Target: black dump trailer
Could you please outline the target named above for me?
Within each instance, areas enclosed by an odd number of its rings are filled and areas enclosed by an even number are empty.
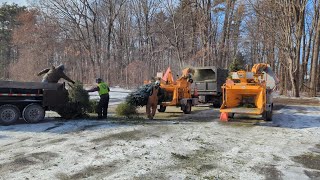
[[[212,103],[215,108],[220,108],[222,101],[222,92],[221,87],[226,81],[226,79],[228,75],[228,70],[215,67],[216,66],[208,66],[204,67],[197,67],[193,68],[195,71],[193,78],[194,83],[192,85],[192,91],[193,95],[196,88],[198,92],[199,102],[200,103]]]
[[[68,92],[65,88],[65,84],[55,83],[29,82],[3,81],[0,81],[0,123],[4,125],[8,125],[13,124],[21,117],[27,122],[31,123],[35,123],[40,121],[44,119],[46,109],[47,110],[51,110],[58,106],[62,105],[68,102]]]

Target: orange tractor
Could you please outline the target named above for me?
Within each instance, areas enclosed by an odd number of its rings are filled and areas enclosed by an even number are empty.
[[[181,109],[185,114],[189,114],[191,111],[191,107],[194,105],[198,104],[198,98],[193,98],[191,92],[190,86],[193,82],[192,76],[195,72],[191,68],[187,68],[182,71],[182,76],[175,81],[174,80],[171,72],[170,67],[169,67],[164,75],[161,74],[163,73],[158,73],[157,76],[162,79],[160,81],[160,86],[164,91],[164,96],[163,100],[160,104],[160,106],[158,110],[159,112],[163,112],[165,111],[167,106],[176,106],[181,107]]]
[[[226,122],[229,118],[233,118],[234,114],[242,114],[261,115],[265,120],[270,121],[272,120],[272,111],[273,107],[272,96],[272,91],[275,89],[276,85],[279,81],[276,77],[269,65],[264,63],[256,64],[252,68],[251,72],[242,70],[235,72],[230,72],[231,78],[227,79],[226,83],[222,86],[223,92],[223,102],[220,108],[221,115],[220,119]]]

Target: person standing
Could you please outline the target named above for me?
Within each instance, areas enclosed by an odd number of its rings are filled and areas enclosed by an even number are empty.
[[[93,92],[98,91],[100,98],[99,102],[97,107],[98,119],[105,119],[107,118],[107,114],[109,99],[109,95],[110,89],[107,83],[103,82],[104,81],[100,78],[97,78],[96,80],[97,86],[89,90],[86,91],[89,92]]]
[[[156,81],[154,85],[152,85],[148,91],[150,92],[148,99],[148,101],[146,107],[146,111],[148,118],[152,120],[155,114],[157,107],[157,105],[159,100],[158,96],[160,89],[160,82],[158,81]]]
[[[44,74],[42,82],[53,83],[58,83],[58,81],[62,78],[74,84],[75,82],[69,78],[69,77],[65,75],[64,70],[65,69],[63,64],[62,64],[57,67],[51,66],[53,67],[49,68],[43,70],[36,75],[39,76],[40,76]]]

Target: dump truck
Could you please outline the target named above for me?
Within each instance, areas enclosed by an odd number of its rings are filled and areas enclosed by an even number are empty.
[[[228,75],[228,70],[215,67],[216,66],[208,66],[204,67],[194,67],[193,84],[192,82],[191,89],[193,95],[197,90],[197,95],[199,99],[199,103],[212,103],[214,108],[220,108],[220,107],[222,103],[222,90],[221,88],[225,82]]]
[[[40,121],[44,119],[46,109],[47,110],[51,110],[58,106],[68,103],[68,92],[65,88],[65,84],[57,83],[28,82],[6,81],[0,81],[0,123],[4,125],[8,125],[13,124],[21,117],[27,122],[31,123],[35,123]]]
[[[231,72],[231,77],[227,79],[225,84],[222,86],[223,98],[223,102],[220,108],[221,115],[220,119],[226,122],[229,118],[233,118],[234,114],[241,114],[262,115],[263,119],[267,121],[272,121],[272,110],[273,108],[272,93],[279,81],[269,65],[264,63],[258,63],[260,64],[255,64],[250,72],[242,70],[235,72]]]
[[[171,71],[170,67],[169,67],[164,75],[161,74],[163,73],[158,73],[157,76],[162,79],[160,81],[160,86],[161,88],[164,92],[164,96],[161,101],[158,110],[160,112],[165,112],[167,106],[175,106],[180,107],[182,111],[186,114],[192,113],[191,112],[191,107],[198,104],[198,98],[193,98],[190,86],[193,82],[192,76],[194,73],[193,69],[189,68],[187,68],[182,71],[182,75],[175,82],[174,80]]]

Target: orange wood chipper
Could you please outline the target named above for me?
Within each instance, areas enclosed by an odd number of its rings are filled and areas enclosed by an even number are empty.
[[[164,95],[163,102],[160,103],[160,107],[158,110],[159,112],[163,112],[165,111],[167,106],[176,106],[181,107],[181,109],[185,114],[189,114],[191,111],[191,107],[194,105],[198,104],[198,98],[192,98],[192,96],[190,86],[193,81],[192,76],[195,72],[191,68],[187,68],[182,71],[182,76],[180,76],[175,82],[174,80],[171,71],[170,67],[169,67],[164,75],[161,74],[163,73],[158,73],[157,76],[162,79],[160,81],[160,86],[164,91]]]
[[[222,87],[223,91],[223,102],[220,108],[221,115],[220,118],[222,121],[226,121],[230,118],[233,118],[234,114],[241,114],[262,115],[263,119],[268,121],[272,121],[272,111],[273,107],[272,96],[272,92],[276,86],[279,81],[269,65],[264,63],[260,63],[254,65],[251,72],[242,70],[235,72],[230,73],[231,77],[228,78],[226,82]]]

